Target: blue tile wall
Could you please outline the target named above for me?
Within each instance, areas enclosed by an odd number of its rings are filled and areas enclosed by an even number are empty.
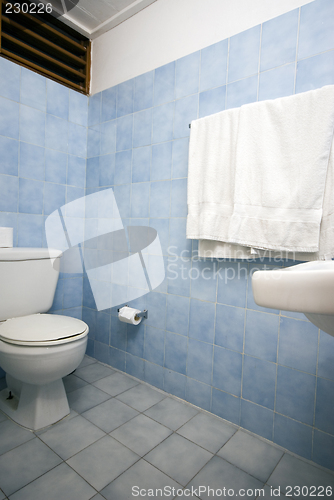
[[[261,308],[254,303],[251,287],[251,275],[258,263],[205,261],[196,258],[197,242],[185,239],[187,209],[186,196],[189,126],[191,120],[250,102],[281,97],[334,83],[333,0],[317,0],[302,7],[97,94],[90,98],[88,114],[87,177],[87,193],[112,186],[125,225],[149,225],[158,231],[166,263],[166,280],[158,288],[134,302],[133,306],[149,309],[149,316],[137,329],[118,322],[116,308],[104,312],[105,319],[99,322],[88,280],[84,278],[83,299],[83,318],[90,326],[89,353],[97,358],[248,429],[326,467],[334,469],[334,457],[331,448],[334,438],[333,414],[334,388],[334,339],[313,326],[303,315]],[[16,138],[15,119],[11,138]]]
[[[47,216],[66,203],[85,195],[88,121],[88,98],[42,76],[0,57],[0,222],[0,226],[14,227],[14,246],[41,247],[46,245],[44,224]],[[51,312],[73,316],[78,318],[82,317],[83,275],[61,274],[58,284]],[[72,215],[83,220],[84,213]]]

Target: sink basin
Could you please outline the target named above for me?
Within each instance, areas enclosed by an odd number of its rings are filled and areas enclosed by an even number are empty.
[[[304,263],[281,269],[255,271],[252,277],[252,284],[254,299],[257,304],[264,307],[291,311],[302,312],[314,324],[330,335],[334,336],[334,261],[317,261]]]

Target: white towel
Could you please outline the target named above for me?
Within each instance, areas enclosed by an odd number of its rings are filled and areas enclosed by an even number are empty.
[[[225,244],[215,244],[213,257],[233,257],[236,249],[244,252],[243,259],[252,256],[250,248],[268,250],[301,253],[304,260],[328,257],[334,251],[333,178],[333,160],[330,156],[334,124],[334,86],[327,86],[320,89],[279,99],[249,104],[237,109],[226,111],[192,122],[189,152],[187,237],[203,240],[212,240],[229,244],[231,253]],[[205,245],[205,241],[200,243],[200,249],[212,244]]]

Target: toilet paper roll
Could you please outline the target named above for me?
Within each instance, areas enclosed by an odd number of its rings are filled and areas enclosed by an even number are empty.
[[[136,325],[137,325],[141,322],[142,318],[138,316],[138,313],[140,313],[140,310],[128,307],[129,306],[124,306],[123,308],[119,309],[118,316],[120,321],[131,324]]]
[[[13,246],[13,228],[7,227],[0,227],[0,248],[12,248]]]

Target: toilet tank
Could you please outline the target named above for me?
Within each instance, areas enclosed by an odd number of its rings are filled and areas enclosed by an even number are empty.
[[[58,250],[43,248],[0,248],[0,321],[11,318],[33,314],[46,312],[51,308],[53,301],[59,275],[59,265],[62,252]]]

